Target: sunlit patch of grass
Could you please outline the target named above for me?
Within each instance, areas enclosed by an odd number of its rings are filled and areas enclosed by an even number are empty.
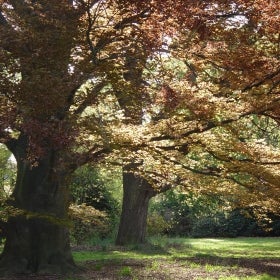
[[[102,265],[102,270],[107,267],[127,265],[129,267],[133,266],[133,275],[129,276],[133,279],[140,274],[140,280],[142,273],[153,277],[159,273],[168,279],[169,275],[173,277],[177,273],[195,273],[199,272],[205,274],[204,280],[211,280],[215,279],[224,280],[275,280],[279,279],[272,276],[275,275],[275,271],[271,273],[268,269],[263,271],[258,269],[258,263],[261,264],[267,260],[273,260],[275,264],[279,258],[280,262],[280,238],[246,238],[224,239],[220,238],[214,239],[168,238],[150,239],[150,243],[137,246],[120,247],[108,246],[109,250],[104,251],[100,250],[73,252],[75,261],[82,263],[88,261]],[[131,265],[129,259],[137,264],[134,269],[133,264]],[[139,269],[139,262],[144,267]],[[93,267],[94,270],[98,270]]]
[[[128,247],[121,250],[117,248],[109,250],[73,252],[74,258],[78,262],[90,260],[124,259],[147,259],[160,257],[165,259],[188,258],[202,258],[217,257],[226,259],[227,258],[244,258],[248,259],[265,258],[280,258],[280,238],[246,238],[224,239],[202,239],[180,238],[157,238],[155,239],[150,239],[150,244],[137,247]]]
[[[223,239],[219,238],[203,239],[177,238],[170,238],[169,242],[177,243],[181,244],[183,249],[176,249],[172,251],[175,255],[180,256],[190,256],[197,256],[198,253],[201,256],[207,256],[207,255],[223,257],[223,258],[232,257],[260,258],[280,258],[280,245],[279,238],[236,238],[232,239],[228,238]]]

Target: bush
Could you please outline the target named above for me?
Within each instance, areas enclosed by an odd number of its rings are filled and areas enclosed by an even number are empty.
[[[108,188],[108,183],[105,178],[103,178],[98,169],[90,166],[86,166],[77,170],[72,177],[70,188],[73,200],[76,204],[80,204],[84,203],[102,211],[106,211],[108,213],[114,213],[119,208],[119,204],[112,194]]]
[[[187,202],[185,194],[180,193],[170,190],[166,192],[157,196],[152,203],[150,207],[150,212],[155,216],[157,212],[160,217],[162,217],[167,225],[163,233],[171,235],[186,235],[190,232],[192,222],[190,218],[190,209]]]
[[[279,236],[280,228],[280,217],[267,213],[267,222],[264,218],[261,225],[258,219],[254,214],[254,209],[249,208],[245,209],[231,208],[228,202],[223,200],[217,196],[203,195],[196,196],[191,194],[187,194],[173,189],[157,197],[150,208],[150,212],[163,218],[169,227],[166,227],[166,233],[172,236],[212,237],[263,236]]]
[[[148,215],[147,224],[147,232],[148,236],[152,236],[159,235],[166,233],[169,229],[170,228],[170,224],[166,221],[164,217],[158,213],[155,212]]]
[[[69,208],[69,215],[72,221],[71,232],[72,242],[79,244],[84,243],[90,239],[94,235],[104,236],[109,233],[108,219],[107,214],[96,209],[91,206],[87,206],[86,204],[77,205],[72,203]]]
[[[80,215],[72,216],[73,222],[73,226],[71,230],[71,234],[74,242],[85,242],[93,236],[102,238],[106,235],[112,234],[115,229],[118,222],[120,210],[120,206],[117,200],[113,196],[108,185],[112,182],[103,177],[98,169],[91,166],[84,166],[76,171],[73,175],[70,186],[73,202],[75,206],[75,211]]]

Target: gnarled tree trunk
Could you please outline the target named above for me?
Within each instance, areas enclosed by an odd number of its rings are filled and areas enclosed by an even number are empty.
[[[155,191],[149,183],[144,179],[136,175],[131,172],[123,172],[123,201],[121,217],[116,242],[117,245],[125,245],[130,244],[145,243],[146,232],[147,218],[149,202],[152,197],[156,195]]]
[[[65,180],[67,173],[62,167],[58,165],[58,152],[52,150],[46,151],[45,155],[39,160],[35,166],[31,166],[27,158],[27,149],[28,141],[26,136],[21,136],[14,147],[13,151],[17,160],[17,180],[10,204],[20,211],[8,219],[5,229],[6,243],[0,259],[0,272],[4,273],[65,273],[75,268],[74,262],[71,254],[68,230],[66,225],[67,221],[68,195],[65,185]]]

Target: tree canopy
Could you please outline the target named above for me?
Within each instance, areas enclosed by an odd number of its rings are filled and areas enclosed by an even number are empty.
[[[210,1],[168,1],[76,0],[46,1],[8,0],[0,2],[0,142],[5,144],[16,157],[18,164],[18,175],[12,204],[28,213],[38,213],[38,228],[43,219],[44,226],[49,227],[48,221],[55,216],[62,220],[66,219],[67,199],[67,176],[81,165],[106,159],[124,166],[134,161],[133,172],[142,176],[160,192],[174,184],[180,184],[193,191],[217,193],[231,197],[236,203],[251,204],[273,211],[279,211],[279,147],[259,136],[262,131],[274,128],[279,129],[279,85],[280,81],[278,1],[248,1],[242,0]],[[41,264],[29,259],[24,252],[20,251],[30,265],[32,271],[36,271],[54,259],[66,258],[68,266],[73,264],[69,254],[54,253],[57,244],[52,245],[53,252],[40,255]],[[17,247],[13,242],[13,227],[30,227],[30,221],[22,220],[12,221],[4,253],[4,263],[8,264]],[[46,236],[41,236],[37,241],[42,243]],[[263,122],[269,122],[265,128]]]

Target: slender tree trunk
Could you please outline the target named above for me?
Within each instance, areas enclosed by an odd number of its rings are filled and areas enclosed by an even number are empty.
[[[119,228],[117,237],[116,242],[117,245],[121,245],[143,243],[145,242],[146,232],[147,217],[149,202],[150,200],[156,193],[149,183],[144,179],[133,174],[129,172],[123,172],[123,203],[121,216]]]
[[[6,241],[3,252],[0,259],[0,270],[3,274],[16,273],[56,273],[63,274],[75,268],[75,266],[70,249],[69,235],[67,227],[68,190],[65,186],[65,180],[66,172],[62,172],[57,163],[57,152],[52,151],[48,151],[43,158],[39,160],[36,166],[31,166],[26,157],[27,137],[20,137],[14,151],[17,161],[17,180],[10,204],[21,211],[9,218],[5,229]]]

